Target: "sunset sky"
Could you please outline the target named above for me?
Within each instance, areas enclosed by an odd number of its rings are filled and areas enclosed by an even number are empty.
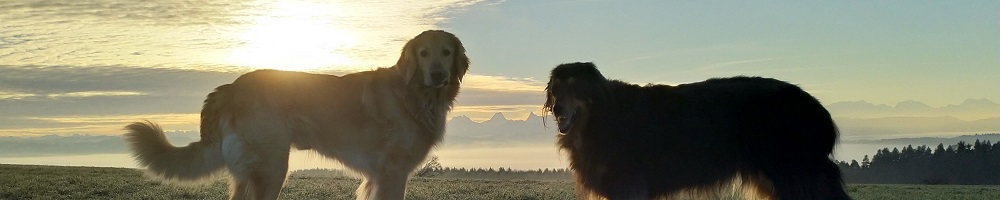
[[[863,101],[891,106],[910,99],[935,107],[961,104],[969,98],[1000,102],[1000,3],[996,1],[843,1],[821,2],[785,1],[612,1],[590,0],[543,1],[525,0],[491,1],[464,0],[400,1],[390,0],[356,1],[261,0],[257,1],[201,0],[143,2],[114,0],[55,1],[41,0],[0,1],[0,104],[0,136],[25,136],[85,134],[118,135],[125,123],[141,119],[155,120],[171,130],[196,130],[201,101],[215,86],[233,81],[241,73],[264,68],[343,74],[393,65],[405,41],[427,29],[442,29],[456,34],[465,45],[473,64],[451,116],[466,115],[475,120],[485,120],[498,111],[515,120],[539,111],[549,69],[564,62],[594,61],[607,77],[635,83],[681,84],[700,81],[708,78],[741,75],[773,77],[800,85],[826,104],[848,101]]]
[[[212,89],[254,69],[282,69],[339,75],[393,65],[404,43],[426,29],[442,29],[456,34],[463,42],[473,63],[451,116],[465,115],[480,122],[499,112],[512,119],[523,119],[540,110],[549,69],[564,62],[593,61],[607,77],[635,83],[683,84],[718,77],[741,75],[772,77],[798,84],[828,106],[841,128],[843,139],[911,136],[947,136],[998,131],[1000,107],[1000,3],[991,0],[955,1],[682,1],[645,0],[627,1],[578,0],[552,1],[520,0],[497,1],[459,0],[407,1],[231,0],[200,0],[140,2],[119,0],[84,0],[74,1],[18,0],[0,2],[0,136],[91,135],[84,137],[66,137],[62,140],[80,140],[97,135],[121,135],[124,124],[143,119],[155,121],[172,131],[196,131],[201,102]],[[548,137],[533,137],[534,146],[503,146],[459,148],[446,143],[435,152],[448,167],[487,167],[504,166],[525,169],[566,167]],[[134,162],[123,151],[108,154],[41,157],[0,157],[0,163],[134,167]],[[837,159],[858,159],[884,144],[841,144],[837,149]],[[332,165],[315,155],[293,151],[292,170]]]

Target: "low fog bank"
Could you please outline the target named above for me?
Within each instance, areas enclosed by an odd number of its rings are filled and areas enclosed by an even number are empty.
[[[444,141],[431,153],[439,156],[442,164],[447,167],[487,168],[494,167],[509,167],[519,169],[559,168],[567,165],[563,154],[555,146],[556,129],[545,125],[546,119],[533,113],[523,119],[508,119],[501,113],[497,113],[491,118],[484,121],[476,121],[464,116],[458,116],[449,120]],[[126,144],[121,136],[95,135],[72,135],[66,136],[49,135],[37,137],[0,137],[0,163],[129,167],[135,167],[134,162],[128,155]],[[854,130],[860,129],[854,124],[876,124],[875,121],[858,120],[840,124],[842,136],[833,156],[837,160],[861,160],[866,155],[873,156],[878,149],[925,145],[930,146],[954,144],[961,140],[970,143],[978,140],[1000,142],[1000,134],[973,131],[963,132],[905,132],[909,134],[870,134],[860,137]],[[337,163],[309,151],[293,151],[292,168],[306,169],[340,167]],[[200,135],[194,131],[173,131],[165,133],[172,144],[179,146],[185,146],[189,143],[199,140]]]

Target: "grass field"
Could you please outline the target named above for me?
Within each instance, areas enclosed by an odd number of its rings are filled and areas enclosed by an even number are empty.
[[[202,185],[192,186],[178,186],[148,180],[140,170],[115,168],[44,166],[6,165],[0,164],[0,199],[225,199],[227,184],[222,179]],[[573,190],[572,183],[564,181],[535,181],[527,180],[511,181],[489,180],[433,179],[412,179],[408,188],[407,199],[515,199],[519,200],[536,199],[573,199]],[[849,185],[849,194],[858,199],[1000,199],[1000,186],[935,186],[913,185]],[[353,199],[353,192],[359,181],[354,179],[338,177],[308,176],[290,176],[281,196],[282,199]]]

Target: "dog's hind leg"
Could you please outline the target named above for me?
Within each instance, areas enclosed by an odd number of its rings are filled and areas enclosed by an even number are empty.
[[[380,174],[375,186],[374,190],[374,195],[372,199],[387,200],[400,200],[404,199],[406,186],[408,179],[408,171],[400,173],[398,172],[389,172],[385,174]]]
[[[226,133],[223,138],[222,146],[223,156],[230,174],[232,177],[230,183],[230,199],[235,200],[252,199],[254,189],[250,179],[253,169],[252,165],[260,160],[255,154],[248,152],[245,141],[234,133]]]
[[[384,200],[403,200],[405,196],[406,186],[410,173],[421,163],[422,159],[414,159],[418,156],[408,157],[395,155],[396,157],[392,155],[380,155],[375,157],[375,163],[372,173],[366,175],[372,185],[369,187],[370,193],[367,199]],[[392,152],[405,152],[405,150],[401,149]]]
[[[406,182],[408,177],[407,174],[388,176],[384,174],[373,174],[365,176],[356,192],[357,200],[400,200],[404,199]]]
[[[288,169],[289,146],[274,144],[275,146],[266,147],[271,149],[259,152],[262,159],[258,166],[252,171],[251,181],[254,185],[255,190],[255,199],[277,199],[287,175]]]
[[[237,178],[234,176],[230,181],[230,185],[229,192],[230,192],[229,199],[231,200],[236,200],[251,199],[252,192],[251,185],[249,180]]]
[[[362,178],[362,181],[360,185],[357,189],[355,193],[356,197],[357,200],[367,199],[371,199],[373,196],[372,192],[375,186],[375,184],[370,178],[364,177],[366,178]]]
[[[287,173],[290,145],[284,137],[270,138],[266,141],[252,140],[258,138],[248,138],[229,131],[223,138],[223,155],[230,173],[233,177],[231,185],[231,199],[277,199],[283,185]]]

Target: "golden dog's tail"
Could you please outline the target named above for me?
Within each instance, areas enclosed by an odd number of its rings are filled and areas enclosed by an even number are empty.
[[[126,126],[128,131],[125,135],[133,156],[140,166],[146,167],[149,172],[163,179],[174,181],[196,181],[207,177],[223,168],[224,164],[219,143],[211,143],[203,141],[194,142],[184,147],[176,147],[169,143],[162,129],[155,123],[146,121],[133,123]]]
[[[201,140],[182,147],[176,147],[169,143],[162,129],[155,123],[148,121],[131,123],[124,128],[128,131],[124,136],[134,158],[142,167],[146,167],[148,172],[161,178],[172,181],[199,181],[222,169],[225,165],[221,150],[221,141],[219,127],[219,112],[222,102],[219,100],[224,100],[229,96],[226,90],[230,84],[226,84],[217,88],[215,92],[210,93],[206,99],[202,114]]]

